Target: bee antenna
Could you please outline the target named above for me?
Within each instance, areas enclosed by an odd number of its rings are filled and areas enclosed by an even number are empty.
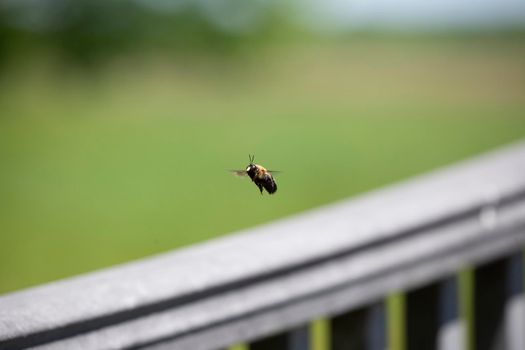
[[[250,163],[253,163],[254,159],[254,155],[249,155],[249,159]]]

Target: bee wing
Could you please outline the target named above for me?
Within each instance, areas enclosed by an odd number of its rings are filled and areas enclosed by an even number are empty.
[[[229,170],[233,175],[241,177],[243,176],[247,176],[247,172],[244,170]]]
[[[282,173],[282,171],[272,170],[266,170],[273,175]]]

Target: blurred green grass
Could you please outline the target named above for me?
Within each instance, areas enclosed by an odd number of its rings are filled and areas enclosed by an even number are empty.
[[[525,133],[525,47],[520,40],[395,41],[391,39],[275,47],[238,58],[175,60],[155,56],[117,60],[95,72],[80,72],[51,58],[12,64],[0,79],[0,199],[0,293],[6,292],[177,248],[267,222],[425,172],[524,137]],[[275,196],[260,195],[252,183],[231,176],[226,169],[245,168],[250,152],[265,167],[284,171],[278,177],[279,190]]]

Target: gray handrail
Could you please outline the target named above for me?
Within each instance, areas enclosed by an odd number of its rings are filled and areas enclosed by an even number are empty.
[[[290,328],[322,315],[331,315],[371,302],[393,291],[412,288],[452,274],[465,265],[482,262],[518,249],[525,241],[525,143],[519,143],[457,165],[355,198],[312,210],[296,216],[191,247],[6,295],[0,297],[0,349],[36,348],[43,349],[116,349],[141,347],[179,349],[215,349]]]

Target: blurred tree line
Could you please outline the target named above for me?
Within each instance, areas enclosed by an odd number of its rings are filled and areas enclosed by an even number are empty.
[[[116,53],[161,50],[178,53],[195,50],[208,52],[231,53],[248,44],[252,45],[266,41],[274,35],[276,29],[287,25],[285,19],[286,2],[279,2],[275,0],[0,0],[0,62],[43,50],[53,50],[76,62],[87,63],[106,58]]]

